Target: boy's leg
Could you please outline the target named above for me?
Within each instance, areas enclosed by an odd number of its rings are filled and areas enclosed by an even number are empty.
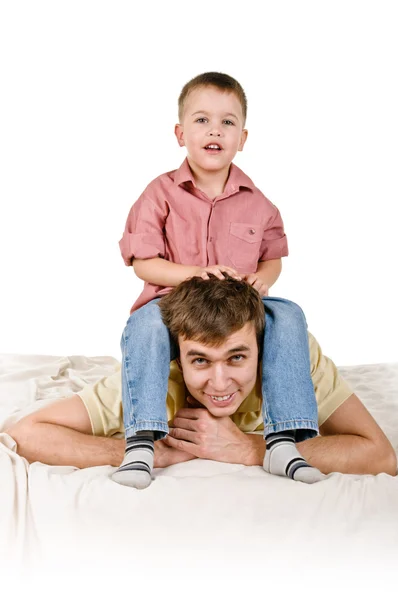
[[[161,318],[160,310],[157,304],[160,299],[155,299],[133,313],[128,320],[121,339],[122,361],[122,395],[124,424],[126,435],[126,449],[124,459],[118,470],[112,475],[112,479],[119,483],[142,489],[150,485],[154,453],[154,441],[165,437],[169,431],[167,419],[166,401],[170,368],[170,361],[178,357],[178,350]]]
[[[316,436],[318,432],[318,410],[311,375],[307,326],[304,314],[298,305],[285,299],[272,297],[262,297],[266,315],[262,363],[262,405],[264,424],[264,437],[267,443],[266,454],[264,460],[264,469],[271,473],[310,483],[322,480],[326,477],[318,470],[308,464],[298,451],[295,443]]]

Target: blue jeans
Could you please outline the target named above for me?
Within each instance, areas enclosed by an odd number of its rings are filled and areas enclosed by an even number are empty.
[[[264,437],[270,433],[296,429],[296,442],[318,435],[318,409],[311,377],[307,326],[304,314],[298,305],[285,299],[273,297],[262,297],[266,318],[262,362],[262,412],[264,424]],[[121,339],[122,361],[122,393],[124,424],[127,438],[138,431],[149,430],[154,431],[155,439],[162,439],[169,432],[167,419],[166,402],[170,362],[179,356],[179,349],[161,318],[157,298],[131,314],[128,320]]]

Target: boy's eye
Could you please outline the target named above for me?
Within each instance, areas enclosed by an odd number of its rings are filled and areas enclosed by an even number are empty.
[[[198,122],[204,122],[207,120],[204,118],[199,118],[195,121]]]
[[[229,125],[234,125],[234,123],[232,121],[228,120],[224,120],[224,123],[231,124]]]

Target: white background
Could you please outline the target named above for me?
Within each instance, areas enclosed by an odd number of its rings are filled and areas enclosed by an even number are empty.
[[[178,95],[185,82],[201,72],[213,70],[229,73],[241,82],[248,97],[248,143],[234,161],[281,210],[291,250],[272,294],[291,298],[303,306],[309,326],[328,355],[339,365],[397,361],[398,334],[396,292],[398,123],[397,113],[398,23],[394,13],[395,2],[381,1],[203,1],[199,2],[51,1],[20,2],[16,0],[0,4],[0,119],[0,246],[1,268],[0,353],[112,356],[120,359],[119,340],[130,308],[144,285],[122,261],[118,245],[130,207],[150,181],[159,174],[178,167],[185,156],[173,136]]]

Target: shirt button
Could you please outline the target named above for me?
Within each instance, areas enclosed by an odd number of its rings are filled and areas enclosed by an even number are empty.
[[[251,234],[255,234],[256,230],[254,229],[250,229],[249,232]]]

